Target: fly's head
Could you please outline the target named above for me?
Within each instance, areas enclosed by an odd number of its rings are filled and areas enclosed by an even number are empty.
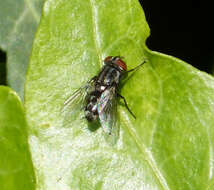
[[[118,56],[109,56],[104,59],[104,64],[108,64],[114,67],[115,67],[120,71],[122,72],[120,73],[123,73],[127,71],[127,67],[126,64],[122,59],[122,57]]]

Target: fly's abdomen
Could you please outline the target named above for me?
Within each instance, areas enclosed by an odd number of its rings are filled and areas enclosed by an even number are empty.
[[[93,91],[95,92],[92,92],[89,96],[86,107],[85,108],[85,115],[86,119],[90,122],[97,120],[98,116],[97,107],[97,101],[100,95],[101,94],[97,91]]]

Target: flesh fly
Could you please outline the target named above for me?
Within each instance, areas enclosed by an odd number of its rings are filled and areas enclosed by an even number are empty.
[[[77,111],[75,107],[76,105],[81,104],[84,109],[85,118],[91,123],[95,121],[99,120],[100,123],[105,133],[112,135],[113,129],[116,128],[116,123],[117,119],[116,115],[117,111],[117,99],[120,98],[124,101],[125,106],[131,115],[136,118],[128,106],[126,100],[118,91],[121,79],[128,73],[136,70],[145,63],[145,61],[136,67],[132,69],[127,71],[127,67],[125,63],[120,56],[109,56],[104,59],[104,65],[98,75],[91,78],[88,82],[73,93],[64,103],[64,109],[69,106],[73,111]]]

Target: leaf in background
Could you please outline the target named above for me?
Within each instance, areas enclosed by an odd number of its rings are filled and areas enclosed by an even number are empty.
[[[29,146],[27,140],[27,130],[25,117],[23,107],[21,102],[17,95],[11,90],[8,87],[0,86],[0,190],[35,190],[35,180],[32,162],[29,150]]]
[[[40,19],[41,12],[41,8],[44,0],[2,0],[0,3],[0,46],[3,50],[7,52],[7,77],[8,85],[14,89],[20,96],[23,101],[24,95],[24,87],[26,71],[28,63],[35,32]]]
[[[175,58],[148,50],[145,45],[145,41],[149,34],[149,29],[142,9],[137,0],[88,0],[84,1],[74,0],[49,0],[45,2],[43,17],[34,44],[29,71],[27,76],[26,91],[26,100],[27,118],[31,127],[30,144],[38,182],[38,189],[46,190],[97,189],[107,190],[112,189],[160,190],[193,189],[197,190],[213,189],[214,184],[213,175],[214,169],[213,165],[214,113],[214,79],[208,75]],[[86,121],[79,117],[69,123],[64,123],[64,118],[60,113],[63,103],[68,96],[98,72],[102,66],[102,60],[109,55],[119,55],[124,56],[129,69],[134,67],[146,59],[148,60],[144,66],[132,75],[122,89],[121,94],[125,96],[130,107],[138,119],[134,120],[122,104],[118,108],[120,129],[120,136],[117,142],[113,147],[106,142],[101,128],[95,131],[90,131]]]

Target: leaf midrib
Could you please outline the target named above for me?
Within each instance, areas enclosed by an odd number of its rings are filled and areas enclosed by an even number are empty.
[[[157,179],[163,190],[170,190],[164,178],[153,159],[151,159],[148,152],[144,146],[145,145],[141,145],[137,139],[136,135],[134,133],[128,125],[126,125],[128,131],[134,140],[138,148],[142,154],[144,159],[146,160],[149,166]],[[97,18],[97,9],[94,3],[94,0],[89,0],[90,2],[92,18],[93,35],[93,39],[95,44],[95,49],[97,54],[99,58],[99,62],[102,63],[102,56],[100,44],[99,28]],[[126,115],[123,117],[126,118]],[[132,124],[130,123],[129,123],[130,125]],[[123,114],[125,114],[124,112]]]
[[[97,9],[95,5],[94,0],[89,0],[89,3],[91,7],[92,20],[93,34],[93,39],[95,44],[95,48],[97,55],[99,59],[99,63],[102,64],[102,55],[100,41],[100,37],[98,29],[99,28],[98,26],[98,22],[97,17],[98,19],[97,10]]]
[[[124,121],[126,127],[128,131],[128,132],[134,141],[141,153],[143,160],[145,160],[148,164],[154,174],[154,175],[161,186],[162,189],[165,190],[170,190],[170,188],[168,186],[166,181],[161,173],[161,172],[158,168],[156,163],[155,163],[154,159],[151,158],[152,155],[150,155],[148,150],[146,148],[144,144],[140,143],[136,136],[134,131],[132,130],[130,126],[134,127],[131,122],[127,119],[125,123]],[[127,118],[127,117],[126,113],[122,111],[123,117],[121,118]]]

